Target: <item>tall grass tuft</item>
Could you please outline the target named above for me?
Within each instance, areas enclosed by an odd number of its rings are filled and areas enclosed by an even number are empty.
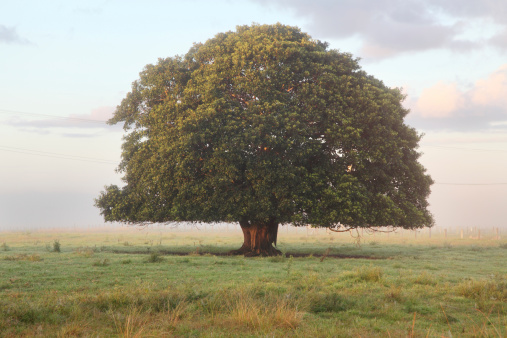
[[[415,284],[426,285],[435,285],[438,283],[437,282],[434,276],[426,271],[423,271],[417,276],[413,279],[413,281]]]
[[[100,259],[94,262],[93,265],[93,266],[102,267],[108,266],[110,264],[109,259],[105,258],[107,259]]]
[[[37,254],[18,254],[16,255],[11,256],[7,256],[3,259],[10,261],[25,261],[38,262],[44,260]]]
[[[165,259],[159,254],[161,253],[156,252],[152,252],[148,257],[146,261],[146,262],[151,263],[156,263],[161,262]]]
[[[61,245],[59,241],[60,240],[54,240],[53,245],[53,252],[55,252],[60,253],[61,251]]]
[[[497,276],[496,278],[489,280],[472,280],[466,281],[461,283],[456,286],[456,290],[458,294],[467,298],[478,300],[490,300],[507,301],[507,280],[501,276]]]
[[[161,321],[162,321],[165,326],[169,326],[169,328],[175,328],[180,321],[184,318],[186,313],[187,313],[188,303],[182,301],[177,303],[174,307],[168,306],[166,310],[163,314],[163,317]]]
[[[94,256],[95,250],[91,248],[87,247],[79,247],[73,251],[75,252],[74,253],[80,256],[89,258],[90,257]]]
[[[143,333],[147,320],[141,317],[140,310],[136,307],[132,307],[129,312],[126,316],[121,316],[121,314],[115,314],[114,312],[110,312],[110,314],[113,319],[116,330],[118,336],[127,338],[136,337],[143,337]]]
[[[222,309],[224,310],[216,320],[222,321],[224,327],[238,328],[245,327],[260,332],[267,333],[277,328],[287,328],[294,329],[300,325],[303,313],[298,310],[298,306],[290,298],[271,294],[261,298],[256,297],[253,292],[246,290],[239,290],[235,292],[228,293],[224,300],[226,306]]]
[[[346,299],[342,296],[336,293],[314,293],[316,292],[308,294],[308,303],[309,311],[314,313],[327,312],[337,312],[344,311],[351,307],[351,302]]]
[[[290,276],[292,269],[292,267],[294,259],[292,255],[291,255],[289,259],[287,260],[287,264],[286,268],[287,276]]]
[[[369,265],[371,266],[362,266],[356,269],[355,271],[355,275],[359,280],[367,282],[380,282],[383,276],[383,271],[380,267],[376,267]]]
[[[402,288],[399,286],[397,286],[391,285],[389,289],[385,291],[384,295],[386,300],[390,300],[396,302],[401,302],[403,299],[403,295]]]

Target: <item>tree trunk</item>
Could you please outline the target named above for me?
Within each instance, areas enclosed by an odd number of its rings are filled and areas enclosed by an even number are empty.
[[[238,255],[242,254],[248,257],[255,256],[272,256],[281,255],[281,251],[277,250],[272,244],[276,246],[278,227],[278,223],[273,221],[264,223],[251,223],[247,221],[241,221],[240,224],[244,237],[244,242],[241,248],[230,252],[230,254]]]

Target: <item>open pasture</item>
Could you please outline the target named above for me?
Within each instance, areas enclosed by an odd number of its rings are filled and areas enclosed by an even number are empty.
[[[356,239],[347,233],[328,233],[324,230],[280,228],[278,247],[287,257],[250,258],[223,256],[227,251],[238,248],[242,241],[241,232],[230,225],[229,232],[225,228],[173,229],[166,227],[71,230],[0,232],[0,336],[216,336],[393,336],[449,337],[454,336],[507,336],[507,241],[494,229],[485,230],[478,236],[478,229],[452,230],[438,229],[389,233],[362,233],[362,237]]]

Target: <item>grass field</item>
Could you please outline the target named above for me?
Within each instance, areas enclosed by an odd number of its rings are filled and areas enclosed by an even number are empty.
[[[429,233],[365,234],[359,241],[348,234],[329,234],[322,230],[280,231],[278,248],[287,253],[287,257],[248,258],[217,255],[239,247],[243,238],[238,231],[181,231],[164,228],[136,229],[122,228],[117,230],[0,232],[0,336],[166,336],[289,336],[312,337],[342,336],[441,337],[473,336],[502,337],[507,335],[507,242],[492,235],[479,239],[434,231],[430,239]]]

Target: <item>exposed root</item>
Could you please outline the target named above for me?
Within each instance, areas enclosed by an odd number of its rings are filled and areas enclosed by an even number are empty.
[[[244,255],[246,256],[252,250],[244,245],[242,247],[236,250],[232,250],[228,252],[228,255]]]
[[[243,246],[239,249],[228,252],[228,255],[243,255],[246,257],[256,257],[260,256],[263,257],[272,256],[276,256],[283,255],[281,251],[272,246],[270,248],[264,249],[251,249],[247,247]]]

